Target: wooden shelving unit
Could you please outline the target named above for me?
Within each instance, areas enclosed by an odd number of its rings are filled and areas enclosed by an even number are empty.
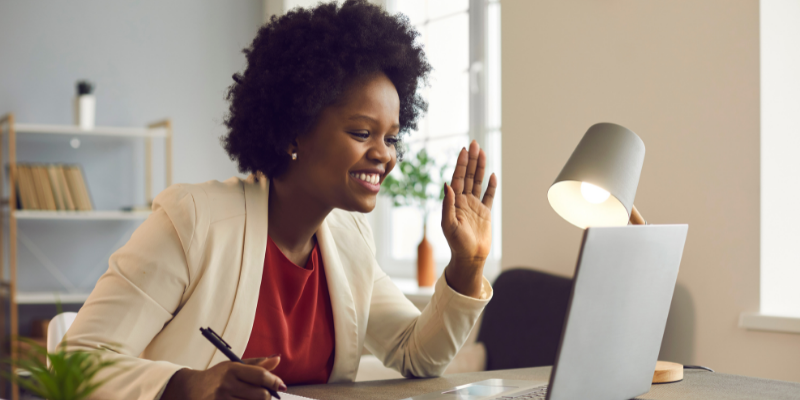
[[[169,119],[156,122],[144,127],[96,127],[90,130],[83,130],[76,126],[17,123],[12,112],[0,117],[0,166],[9,164],[9,194],[8,209],[0,214],[0,227],[8,218],[9,280],[5,280],[5,264],[3,254],[4,229],[0,229],[0,299],[5,299],[8,305],[10,326],[8,331],[12,339],[19,333],[18,304],[53,304],[57,302],[79,304],[85,301],[89,293],[74,292],[55,293],[17,291],[17,248],[19,236],[17,221],[36,220],[57,223],[68,223],[72,221],[144,220],[149,215],[149,211],[62,211],[18,210],[16,199],[17,194],[15,186],[17,170],[16,143],[17,134],[44,135],[94,136],[129,138],[142,138],[145,142],[145,197],[149,203],[153,198],[152,183],[152,139],[163,139],[165,144],[165,182],[168,187],[172,180],[172,125]],[[5,318],[6,303],[0,307],[0,346],[8,346],[12,361],[18,358],[16,348],[6,335]],[[19,388],[12,384],[12,400],[19,400]],[[8,135],[7,150],[3,148],[2,135]],[[4,176],[0,172],[0,190],[4,187]]]
[[[15,214],[16,220],[141,220],[145,219],[150,215],[150,211],[115,211],[111,210],[107,211],[51,211],[29,210],[16,210]]]

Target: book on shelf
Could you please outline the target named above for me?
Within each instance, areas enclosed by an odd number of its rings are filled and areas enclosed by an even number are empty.
[[[54,165],[47,165],[47,171],[50,182],[55,203],[56,209],[61,210],[66,210],[66,208],[63,194],[62,194],[60,185],[58,181],[59,177],[57,173],[57,167]]]
[[[17,191],[17,203],[20,210],[80,211],[92,211],[93,207],[82,169],[80,165],[42,164],[18,163],[15,187]]]
[[[34,188],[32,186],[32,179],[30,174],[30,170],[27,165],[19,165],[17,169],[16,189],[19,200],[19,208],[28,209],[38,209],[39,207]]]
[[[77,210],[74,200],[67,183],[66,177],[63,166],[56,166],[56,170],[57,178],[64,201],[65,205],[65,209],[69,211],[73,211]]]

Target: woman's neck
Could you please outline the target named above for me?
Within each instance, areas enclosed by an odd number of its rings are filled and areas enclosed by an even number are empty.
[[[268,224],[268,235],[288,259],[299,266],[304,267],[315,244],[314,236],[324,220],[333,209],[317,202],[315,198],[306,193],[302,192],[298,186],[277,180],[271,178],[269,185]]]

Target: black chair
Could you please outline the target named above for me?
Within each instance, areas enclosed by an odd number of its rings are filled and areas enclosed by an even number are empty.
[[[554,364],[565,319],[573,280],[529,269],[513,269],[502,272],[493,285],[494,293],[493,299],[485,308],[477,340],[485,345],[487,358],[486,370],[494,370],[542,366]]]

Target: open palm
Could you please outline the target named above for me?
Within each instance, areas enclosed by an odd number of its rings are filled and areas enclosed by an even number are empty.
[[[463,148],[459,154],[450,186],[445,187],[445,197],[443,201],[442,220],[441,224],[444,235],[451,249],[453,259],[463,264],[469,264],[481,268],[490,251],[491,245],[491,209],[497,185],[497,179],[494,174],[490,175],[488,186],[481,201],[480,195],[486,164],[486,154],[474,140],[470,145],[469,150]]]

